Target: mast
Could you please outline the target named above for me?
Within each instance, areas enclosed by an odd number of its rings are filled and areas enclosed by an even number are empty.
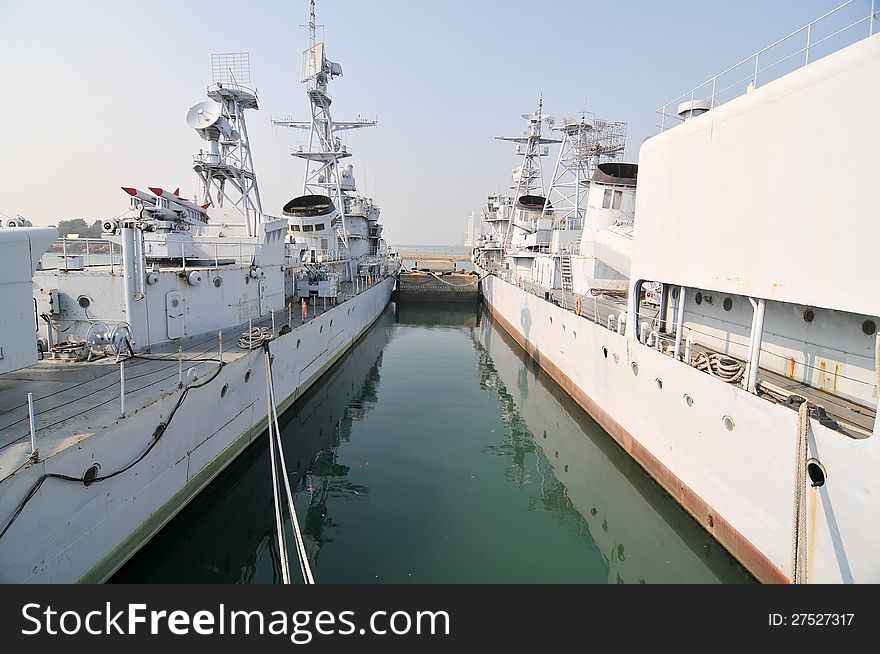
[[[315,0],[310,0],[309,47],[302,55],[302,82],[306,84],[311,110],[311,121],[299,121],[289,118],[272,121],[276,125],[309,131],[308,147],[299,146],[291,154],[306,161],[302,195],[322,195],[330,197],[339,214],[336,234],[347,248],[349,236],[346,222],[350,193],[355,192],[353,175],[347,175],[344,189],[340,161],[353,155],[335,134],[340,131],[376,126],[377,121],[358,118],[352,121],[338,122],[333,120],[330,109],[332,99],[328,91],[329,82],[343,74],[341,65],[326,58],[324,42],[317,42],[316,29]]]
[[[514,202],[518,199],[520,195],[530,195],[535,194],[544,197],[544,188],[541,158],[549,154],[548,144],[560,143],[559,139],[544,138],[542,134],[544,121],[553,126],[554,118],[543,114],[543,98],[539,95],[539,102],[537,110],[531,114],[523,114],[522,117],[528,121],[524,135],[512,137],[500,136],[495,139],[517,143],[516,154],[522,156],[522,164],[514,170],[513,179],[515,183],[511,188],[515,190]],[[541,193],[535,193],[539,188]]]
[[[192,106],[187,115],[187,122],[207,143],[208,149],[200,151],[194,158],[193,168],[200,180],[199,203],[223,207],[228,205],[242,212],[249,236],[255,235],[258,223],[262,220],[262,207],[245,118],[246,109],[259,109],[256,91],[242,85],[250,83],[249,53],[222,53],[212,55],[213,84],[207,89],[208,101]]]
[[[502,243],[507,243],[511,236],[516,219],[517,203],[521,197],[531,195],[539,196],[543,202],[544,196],[544,188],[541,158],[549,155],[549,144],[559,143],[559,139],[547,138],[543,137],[543,126],[545,122],[552,126],[554,122],[553,117],[544,115],[543,110],[543,97],[539,96],[538,108],[534,113],[521,115],[527,122],[526,129],[523,136],[510,137],[500,136],[495,139],[517,143],[516,154],[523,156],[521,165],[513,171],[514,191],[513,206],[507,232]]]
[[[542,214],[543,219],[551,211],[562,228],[577,229],[581,226],[584,213],[582,205],[587,187],[597,166],[601,163],[618,160],[624,152],[627,126],[626,122],[612,122],[596,118],[591,112],[583,111],[564,117],[562,126],[553,129],[562,133],[562,141]]]

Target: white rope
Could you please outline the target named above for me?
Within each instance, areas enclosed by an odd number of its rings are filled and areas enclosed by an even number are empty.
[[[237,344],[243,349],[251,350],[261,348],[265,342],[272,340],[273,336],[271,330],[265,327],[255,327],[244,331],[238,339]]]
[[[273,435],[273,422],[271,418],[273,414],[273,406],[271,389],[272,385],[272,379],[268,353],[267,350],[266,363],[267,397],[270,449],[270,463],[272,471],[273,496],[276,526],[283,584],[290,584],[290,575],[283,521],[280,508],[276,461],[275,442]]]
[[[462,288],[469,287],[473,286],[474,282],[473,281],[469,281],[463,284],[454,284],[443,279],[435,273],[429,272],[428,274],[444,284],[457,288]],[[480,281],[489,275],[491,273],[487,273],[477,278],[476,282]]]
[[[280,430],[278,422],[277,405],[275,394],[274,379],[271,373],[271,362],[267,352],[267,365],[270,371],[269,376],[270,383],[269,388],[270,401],[272,409],[271,414],[271,420],[274,424],[274,431],[278,449],[282,473],[287,497],[288,507],[296,544],[302,577],[306,584],[315,584],[314,577],[311,570],[304,544],[289,482],[289,476],[287,471]]]
[[[802,584],[807,582],[807,528],[806,491],[806,473],[808,448],[809,404],[805,399],[801,404],[798,411],[798,423],[794,483],[791,564],[791,581],[795,584]]]
[[[692,365],[699,370],[707,372],[711,375],[729,383],[736,383],[744,376],[744,366],[738,360],[716,353],[712,353],[698,352],[694,357]]]

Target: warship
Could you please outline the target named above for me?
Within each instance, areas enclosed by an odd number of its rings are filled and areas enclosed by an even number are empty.
[[[483,208],[472,260],[482,276],[481,295],[494,320],[654,479],[760,581],[786,583],[880,582],[880,519],[872,504],[879,491],[880,439],[876,420],[880,363],[876,277],[871,271],[878,229],[872,183],[880,137],[872,127],[880,98],[880,41],[877,11],[848,1],[660,108],[659,133],[642,143],[637,164],[622,161],[627,125],[582,113],[567,117],[558,126],[542,110],[526,115],[526,134],[514,138],[521,163],[514,171],[512,193],[493,193]],[[555,141],[559,146],[556,168],[545,190],[541,161]],[[543,137],[548,126],[559,138]]]
[[[335,364],[380,316],[390,300],[399,262],[383,240],[378,207],[357,192],[352,169],[340,163],[351,154],[333,134],[351,125],[332,121],[328,84],[343,72],[315,39],[315,5],[311,2],[309,47],[303,54],[303,80],[311,108],[310,147],[293,150],[307,165],[303,193],[284,205],[281,218],[264,213],[245,118],[260,105],[256,91],[251,88],[248,53],[224,53],[212,57],[213,77],[206,100],[192,107],[185,118],[204,143],[192,163],[200,184],[199,196],[190,200],[162,187],[122,187],[131,209],[121,217],[103,222],[103,239],[60,238],[54,229],[30,227],[25,221],[11,218],[0,232],[0,292],[5,306],[0,344],[0,582],[101,582],[109,577],[267,429],[271,387],[280,413]]]

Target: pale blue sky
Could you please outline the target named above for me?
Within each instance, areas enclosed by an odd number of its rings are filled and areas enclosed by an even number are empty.
[[[378,199],[391,243],[461,243],[468,213],[478,208],[489,192],[506,186],[516,163],[511,144],[494,141],[493,136],[522,132],[521,114],[532,111],[541,92],[548,112],[558,116],[587,107],[601,117],[629,122],[627,160],[636,161],[640,143],[655,132],[655,108],[840,3],[836,0],[642,1],[483,0],[430,2],[394,0],[318,0],[318,22],[324,24],[328,58],[341,63],[345,74],[331,85],[336,119],[378,115],[380,127],[348,135],[360,188]],[[307,45],[308,0],[280,2],[48,1],[0,0],[0,56],[3,91],[0,119],[0,213],[23,215],[39,225],[79,216],[91,220],[118,215],[128,206],[120,185],[179,187],[190,196],[197,188],[190,157],[202,144],[183,119],[189,107],[204,99],[212,52],[250,51],[253,86],[259,90],[261,109],[248,119],[265,210],[279,216],[282,204],[302,191],[301,165],[288,154],[298,135],[271,127],[270,116],[308,116],[307,100],[299,80],[300,53]]]

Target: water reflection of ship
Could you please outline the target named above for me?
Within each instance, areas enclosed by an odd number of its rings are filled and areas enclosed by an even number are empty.
[[[112,581],[133,582],[149,578],[150,582],[243,583],[280,582],[269,463],[265,437],[261,438],[234,463],[117,574]],[[327,513],[326,502],[332,494],[340,493],[366,495],[369,489],[346,482],[347,468],[336,463],[336,448],[349,437],[353,423],[361,420],[375,403],[383,350],[390,339],[394,318],[389,306],[372,327],[332,369],[286,411],[280,420],[288,466],[307,551],[313,568],[321,546],[329,539],[333,524]]]
[[[420,327],[437,326],[452,326],[466,328],[473,328],[478,326],[481,313],[474,304],[466,304],[444,303],[442,311],[438,311],[436,306],[430,303],[403,303],[397,302],[395,306],[395,318],[398,323],[408,325],[416,325]]]
[[[554,513],[583,537],[595,543],[606,562],[609,583],[731,582],[748,581],[751,577],[679,507],[631,459],[615,445],[599,427],[525,355],[503,330],[496,328],[486,314],[473,332],[481,387],[497,394],[501,415],[510,430],[506,440],[485,451],[509,458],[508,479],[523,489],[534,483],[539,487],[529,507]],[[527,460],[534,454],[534,475]]]

